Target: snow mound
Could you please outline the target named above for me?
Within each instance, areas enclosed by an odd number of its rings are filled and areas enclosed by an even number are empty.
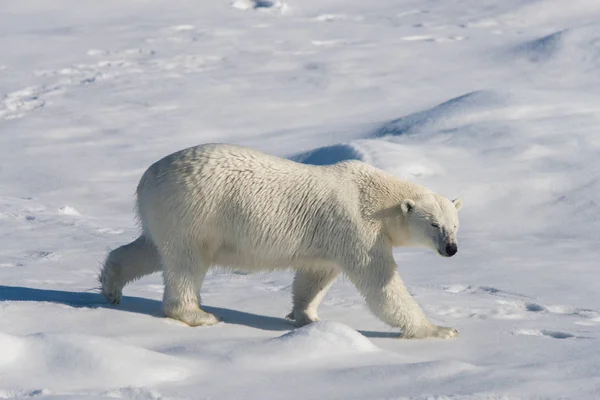
[[[566,29],[528,42],[518,47],[517,51],[530,61],[536,63],[552,62],[577,63],[589,63],[596,65],[600,60],[600,25],[595,24],[573,29]]]
[[[331,354],[361,352],[370,352],[378,348],[367,338],[348,326],[340,323],[333,322],[320,321],[292,331],[277,338],[272,339],[271,343],[275,343],[283,347],[287,347],[291,349],[299,349],[303,348],[310,351],[315,351],[319,354]]]
[[[24,336],[16,336],[0,333],[0,387],[33,390],[44,388],[52,390],[76,390],[92,386],[103,387],[118,387],[154,384],[164,382],[180,381],[188,376],[192,366],[173,357],[142,348],[124,344],[114,340],[91,336],[64,334],[36,334]]]
[[[405,116],[391,121],[383,125],[374,132],[373,136],[378,137],[428,133],[452,130],[459,126],[469,125],[486,119],[490,113],[507,104],[506,95],[490,90],[482,90],[468,93],[451,99],[432,108]]]
[[[581,24],[594,19],[598,14],[598,10],[597,3],[593,0],[570,0],[567,5],[564,0],[544,0],[542,1],[527,1],[515,2],[509,7],[507,11],[500,14],[497,20],[493,19],[490,21],[495,21],[497,25],[524,26],[529,27],[548,24],[556,26],[557,23],[563,26],[568,26]]]
[[[294,161],[306,164],[317,165],[331,165],[342,161],[351,160],[367,161],[367,155],[359,147],[352,143],[344,143],[322,147],[299,154],[291,158]]]
[[[328,359],[373,352],[379,349],[367,338],[348,326],[340,323],[319,321],[259,344],[243,352],[239,359],[243,363],[255,364],[258,356],[263,366],[268,366],[300,363],[304,361],[312,361],[316,359]]]
[[[311,165],[329,165],[348,160],[355,160],[362,161],[374,166],[385,170],[394,175],[408,179],[444,175],[444,168],[440,165],[422,149],[414,146],[408,146],[386,138],[376,138],[374,139],[360,139],[341,144],[323,147],[293,156],[292,160]]]

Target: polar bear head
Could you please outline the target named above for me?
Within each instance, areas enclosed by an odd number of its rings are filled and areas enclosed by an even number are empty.
[[[450,200],[440,195],[433,193],[428,193],[413,199],[403,199],[399,207],[403,217],[404,238],[402,246],[425,247],[435,250],[444,257],[450,257],[456,254],[458,250],[457,241],[457,233],[459,226],[458,210],[462,207],[462,199]]]

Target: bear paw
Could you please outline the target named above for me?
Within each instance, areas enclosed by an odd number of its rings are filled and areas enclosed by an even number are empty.
[[[315,315],[309,315],[308,313],[304,312],[293,311],[285,317],[287,319],[293,322],[296,327],[301,327],[309,324],[315,322],[320,321],[319,317]]]
[[[122,296],[122,292],[119,288],[115,287],[109,287],[107,288],[103,287],[102,289],[102,293],[103,295],[109,303],[114,304],[119,304],[121,300]]]
[[[112,264],[108,264],[101,272],[98,278],[101,285],[101,291],[103,295],[107,300],[110,304],[119,304],[122,297],[122,293],[123,285],[119,283],[115,276],[114,266]]]
[[[431,337],[441,339],[450,339],[455,337],[458,335],[458,331],[456,329],[449,327],[444,327],[436,326],[434,331]]]
[[[458,331],[454,328],[431,325],[429,327],[422,329],[405,333],[401,335],[401,338],[412,339],[423,339],[427,338],[444,339],[450,339],[455,337],[458,335]]]
[[[165,313],[167,317],[178,320],[192,327],[201,326],[208,326],[216,324],[222,321],[213,314],[205,311],[199,308],[195,309],[189,310],[179,310],[175,311],[171,310],[166,310]]]

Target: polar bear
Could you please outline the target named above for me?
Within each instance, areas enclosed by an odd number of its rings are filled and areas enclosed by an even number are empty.
[[[211,325],[220,321],[216,316],[203,310],[200,305],[200,289],[207,270],[216,265],[249,272],[291,268],[297,271],[293,283],[293,311],[287,316],[299,327],[318,320],[317,309],[326,292],[340,272],[346,275],[361,293],[371,311],[388,325],[401,328],[403,338],[451,338],[457,335],[457,330],[433,325],[408,292],[398,272],[392,253],[392,248],[405,246],[430,248],[446,258],[457,254],[458,211],[463,203],[460,199],[450,200],[422,186],[400,179],[360,161],[345,161],[329,166],[306,165],[236,145],[224,144],[205,144],[176,152],[156,162],[145,171],[137,188],[137,210],[143,233],[139,238],[110,252],[99,275],[103,294],[110,303],[119,303],[124,285],[145,275],[162,270],[165,286],[163,304],[165,315],[192,326]]]

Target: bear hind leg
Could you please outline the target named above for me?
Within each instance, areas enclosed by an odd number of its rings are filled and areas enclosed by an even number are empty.
[[[327,291],[331,286],[336,278],[339,274],[339,269],[322,267],[324,268],[316,268],[300,270],[296,273],[293,284],[293,311],[285,317],[288,319],[293,320],[295,325],[299,327],[318,321],[317,310]]]
[[[197,254],[189,248],[178,248],[164,253],[161,257],[163,265],[163,277],[165,286],[163,300],[163,308],[166,316],[183,322],[190,326],[202,326],[213,325],[221,321],[216,316],[201,309],[200,304],[200,288],[210,265],[204,260],[201,254]]]
[[[161,267],[158,253],[155,246],[146,236],[142,235],[134,241],[111,251],[105,261],[98,277],[103,295],[110,303],[115,304],[120,303],[124,286],[128,283],[149,274],[159,271]]]

